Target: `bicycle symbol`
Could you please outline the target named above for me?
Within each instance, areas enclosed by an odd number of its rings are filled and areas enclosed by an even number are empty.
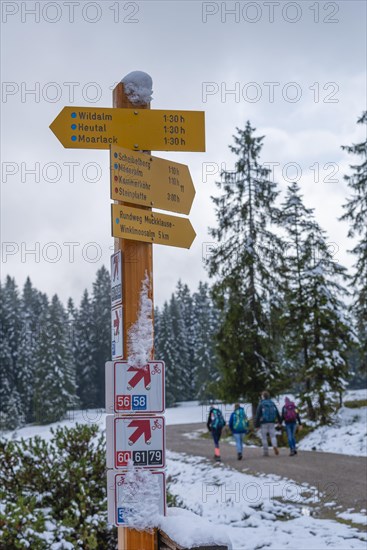
[[[158,364],[155,364],[152,370],[151,369],[151,373],[154,375],[155,374],[159,374],[161,373],[161,369],[160,369]]]
[[[162,424],[160,424],[158,419],[155,419],[154,421],[154,425],[152,426],[152,430],[159,429],[163,428],[162,427]]]

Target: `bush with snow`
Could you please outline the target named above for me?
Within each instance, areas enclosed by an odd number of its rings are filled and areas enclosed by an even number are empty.
[[[53,430],[51,439],[46,441],[37,436],[27,440],[13,441],[0,440],[0,497],[2,504],[0,511],[0,548],[32,548],[32,550],[61,549],[111,549],[116,547],[116,530],[107,526],[107,517],[105,465],[105,435],[100,435],[98,425],[76,425],[75,429],[59,428]]]

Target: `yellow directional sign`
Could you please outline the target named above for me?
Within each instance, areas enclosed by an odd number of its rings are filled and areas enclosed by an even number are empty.
[[[182,164],[159,158],[146,154],[136,152],[116,146],[111,146],[111,199],[185,214],[189,214],[194,197],[195,191],[188,167]]]
[[[161,110],[106,108],[72,107],[64,107],[50,126],[50,128],[65,148],[80,148],[107,149],[112,145],[118,145],[133,150],[199,151],[205,151],[204,111],[183,111]]]
[[[112,236],[114,237],[179,247],[189,249],[196,235],[190,221],[186,218],[166,215],[151,211],[118,204],[112,204]]]

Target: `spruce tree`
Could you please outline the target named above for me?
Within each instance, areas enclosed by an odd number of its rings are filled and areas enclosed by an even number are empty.
[[[175,339],[173,331],[170,310],[167,302],[165,302],[162,310],[160,313],[156,308],[155,315],[155,359],[164,361],[165,365],[165,376],[166,382],[165,386],[166,402],[166,406],[172,406],[180,397],[178,391],[176,364],[176,352]]]
[[[218,382],[219,378],[214,347],[214,334],[216,333],[218,325],[218,317],[215,311],[210,297],[208,284],[200,282],[197,292],[194,293],[194,322],[193,324],[195,337],[194,352],[194,360],[196,376],[195,385],[196,398],[202,401],[215,398],[211,381]]]
[[[12,362],[11,369],[12,385],[17,387],[18,383],[18,377],[17,362],[19,354],[19,347],[22,331],[21,303],[17,286],[14,278],[7,276],[5,284],[3,287],[1,296],[2,308],[2,322],[3,332],[6,336],[11,355]]]
[[[74,332],[75,337],[74,358],[76,370],[77,390],[77,394],[82,408],[96,408],[98,404],[98,390],[97,365],[94,360],[93,355],[93,343],[95,335],[94,329],[93,308],[87,291],[85,289],[79,310],[75,315]]]
[[[284,275],[286,311],[283,317],[288,356],[294,364],[293,380],[300,383],[302,388],[301,396],[307,407],[309,419],[327,422],[337,403],[336,397],[340,399],[345,388],[348,371],[347,355],[352,336],[348,320],[344,315],[346,307],[343,301],[344,291],[344,283],[347,277],[345,268],[334,259],[327,242],[327,237],[313,216],[313,210],[304,206],[298,183],[293,183],[288,189],[282,209],[282,217],[287,236],[287,250]]]
[[[42,300],[38,291],[33,286],[29,277],[28,277],[23,288],[21,303],[21,322],[22,330],[18,349],[19,351],[17,364],[19,373],[19,379],[18,386],[24,408],[25,417],[27,422],[31,422],[34,420],[33,415],[34,368],[35,364],[35,352],[36,344],[40,331],[40,319],[42,315]]]
[[[7,430],[14,429],[22,425],[24,418],[23,409],[21,398],[15,384],[13,368],[13,359],[8,338],[12,331],[8,324],[9,318],[5,311],[4,294],[4,288],[0,283],[0,376],[0,430]],[[7,318],[7,323],[4,322]]]
[[[353,174],[344,176],[350,190],[351,194],[346,203],[343,207],[345,211],[343,216],[339,219],[350,222],[348,237],[358,239],[351,253],[355,255],[356,259],[351,285],[353,296],[353,301],[352,310],[355,321],[360,343],[358,347],[358,357],[359,367],[357,371],[359,376],[365,376],[367,369],[367,138],[363,142],[349,146],[344,146],[341,148],[352,154],[361,157],[361,163],[349,166]],[[367,124],[367,111],[365,111],[358,121],[358,124]]]
[[[23,424],[25,420],[25,407],[20,394],[21,376],[18,369],[19,347],[22,335],[21,307],[18,289],[15,280],[8,276],[7,277],[4,285],[0,285],[0,336],[1,346],[0,357],[0,381],[1,385],[0,394],[1,429],[12,429]]]
[[[224,399],[232,401],[241,398],[250,400],[254,415],[261,390],[268,388],[273,391],[277,386],[280,377],[272,333],[272,308],[277,305],[278,283],[277,276],[282,250],[281,240],[272,230],[271,223],[276,221],[277,213],[274,204],[278,194],[276,183],[270,180],[270,170],[261,165],[260,160],[263,138],[254,135],[255,130],[248,121],[244,130],[237,129],[237,134],[234,138],[235,145],[229,147],[237,157],[234,172],[223,171],[221,181],[216,183],[223,194],[213,198],[216,209],[218,227],[211,229],[211,235],[217,240],[217,247],[208,261],[209,275],[217,278],[213,288],[213,296],[221,318],[221,324],[217,336],[217,352],[221,377],[218,389]]]
[[[186,328],[183,314],[183,310],[177,297],[173,294],[172,295],[169,304],[169,314],[172,327],[172,336],[171,345],[172,363],[175,373],[175,394],[177,401],[184,401],[190,399],[191,395],[191,382],[190,373],[188,372],[189,356],[189,346],[187,338]]]
[[[38,340],[35,353],[35,376],[34,409],[35,418],[38,423],[48,423],[57,421],[63,418],[68,409],[75,406],[76,398],[75,376],[70,345],[67,315],[56,294],[52,299],[51,303],[42,320],[42,328]]]
[[[24,410],[23,403],[18,391],[14,385],[9,375],[11,371],[12,360],[10,347],[4,334],[2,334],[0,329],[0,338],[1,342],[0,351],[0,431],[5,430],[14,430],[23,424],[24,420]]]
[[[195,399],[196,393],[198,369],[198,365],[195,360],[196,333],[195,329],[194,304],[188,285],[184,283],[183,285],[180,279],[176,288],[176,298],[182,319],[184,332],[183,337],[185,341],[185,351],[184,356],[186,364],[182,366],[182,375],[185,379],[185,385],[187,389],[187,399]],[[182,340],[182,334],[178,337]]]
[[[97,389],[96,406],[103,408],[105,407],[105,362],[111,360],[111,291],[110,274],[103,265],[97,272],[95,281],[93,284],[92,307],[93,327],[93,340],[92,345],[93,367],[96,373],[96,377],[95,381]]]

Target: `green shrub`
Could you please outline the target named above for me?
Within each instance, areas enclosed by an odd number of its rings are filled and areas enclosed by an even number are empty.
[[[3,504],[0,510],[0,548],[30,548],[34,550],[45,550],[50,548],[52,544],[58,543],[57,548],[66,549],[82,548],[86,550],[102,549],[111,549],[116,547],[116,529],[107,526],[107,505],[105,463],[105,437],[99,434],[97,425],[76,425],[75,429],[63,428],[51,429],[52,436],[49,442],[37,436],[28,440],[12,441],[0,440],[0,497]]]

